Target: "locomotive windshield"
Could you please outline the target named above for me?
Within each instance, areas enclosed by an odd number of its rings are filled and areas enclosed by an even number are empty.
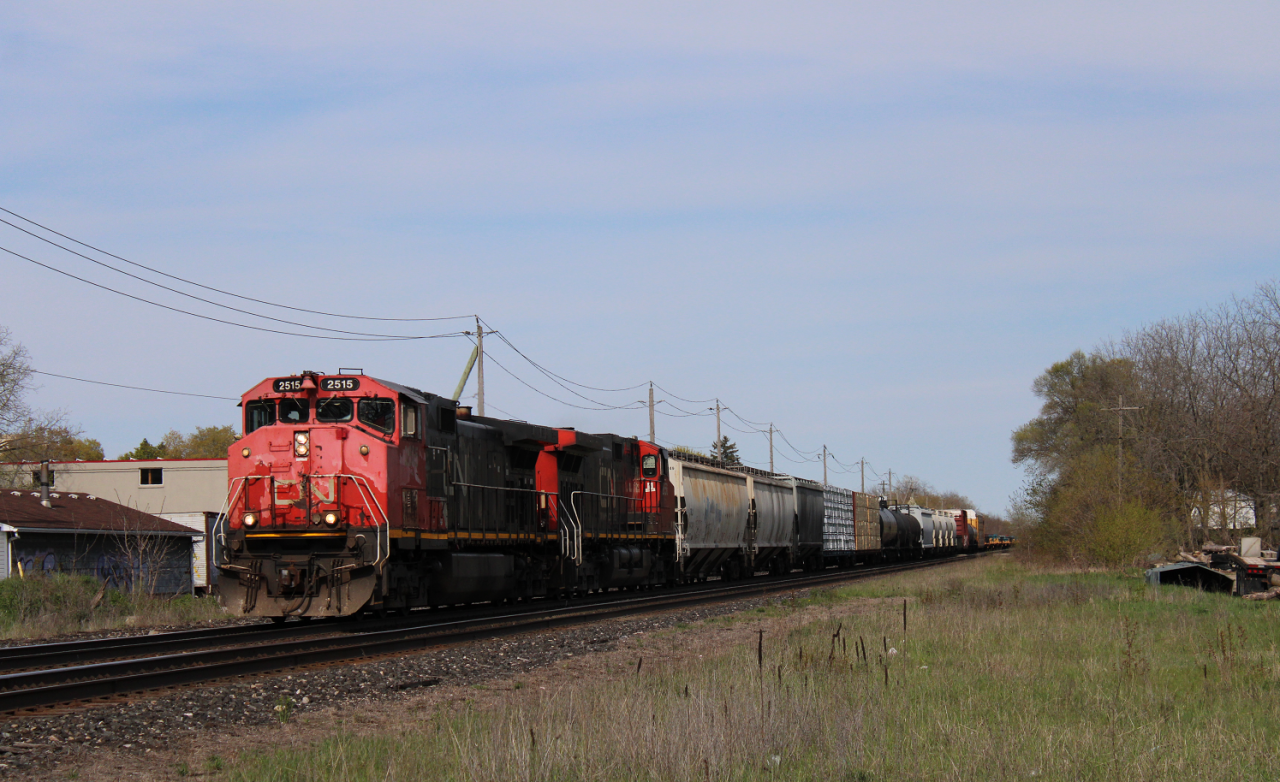
[[[649,454],[643,457],[642,464],[642,476],[645,478],[654,478],[658,475],[657,464],[657,455]]]
[[[316,421],[323,423],[338,423],[351,421],[353,412],[353,404],[351,399],[339,397],[330,397],[317,400],[316,408]]]
[[[255,400],[247,403],[245,407],[245,433],[249,434],[259,428],[274,424],[276,420],[276,408],[274,400]]]
[[[305,399],[284,398],[279,400],[277,419],[280,423],[289,424],[307,423],[309,417],[309,401]]]
[[[358,407],[358,417],[360,422],[385,433],[389,434],[394,430],[395,422],[395,402],[388,399],[374,398],[372,399],[360,399]]]

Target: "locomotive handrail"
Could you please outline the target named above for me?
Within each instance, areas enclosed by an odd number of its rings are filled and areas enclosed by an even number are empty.
[[[231,563],[227,555],[226,538],[226,529],[229,524],[229,514],[239,496],[240,491],[243,490],[249,476],[234,478],[231,482],[232,489],[228,492],[218,519],[215,523],[216,527],[214,533],[214,537],[222,557],[226,564]],[[215,564],[222,565],[221,561]]]
[[[582,544],[583,526],[577,512],[576,503],[573,497],[582,492],[572,492],[570,496],[569,511],[565,516],[569,523],[568,528],[569,533],[566,537],[567,550],[565,554],[572,559],[577,565],[581,565],[583,560],[583,549]]]

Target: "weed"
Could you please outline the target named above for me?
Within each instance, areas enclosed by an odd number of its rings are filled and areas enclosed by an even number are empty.
[[[282,724],[289,722],[293,713],[294,703],[291,697],[282,694],[277,699],[274,709],[275,715],[278,721]]]

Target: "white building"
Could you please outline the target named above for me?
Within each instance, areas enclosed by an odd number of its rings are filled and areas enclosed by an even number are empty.
[[[207,590],[212,586],[209,564],[215,553],[212,532],[227,496],[227,459],[179,459],[52,462],[50,466],[52,488],[59,492],[93,495],[171,521],[200,532],[202,536],[193,540],[192,570],[196,588]],[[31,466],[34,485],[39,485],[39,463]]]

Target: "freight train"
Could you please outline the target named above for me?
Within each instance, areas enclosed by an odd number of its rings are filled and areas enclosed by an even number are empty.
[[[874,561],[944,555],[975,549],[983,537],[973,511],[931,511],[801,479],[679,454],[644,440],[478,416],[451,399],[357,373],[333,375],[305,372],[262,381],[242,396],[244,436],[229,448],[227,504],[219,531],[221,600],[236,613],[277,619],[345,616],[478,602],[573,596],[611,589],[650,587]]]

